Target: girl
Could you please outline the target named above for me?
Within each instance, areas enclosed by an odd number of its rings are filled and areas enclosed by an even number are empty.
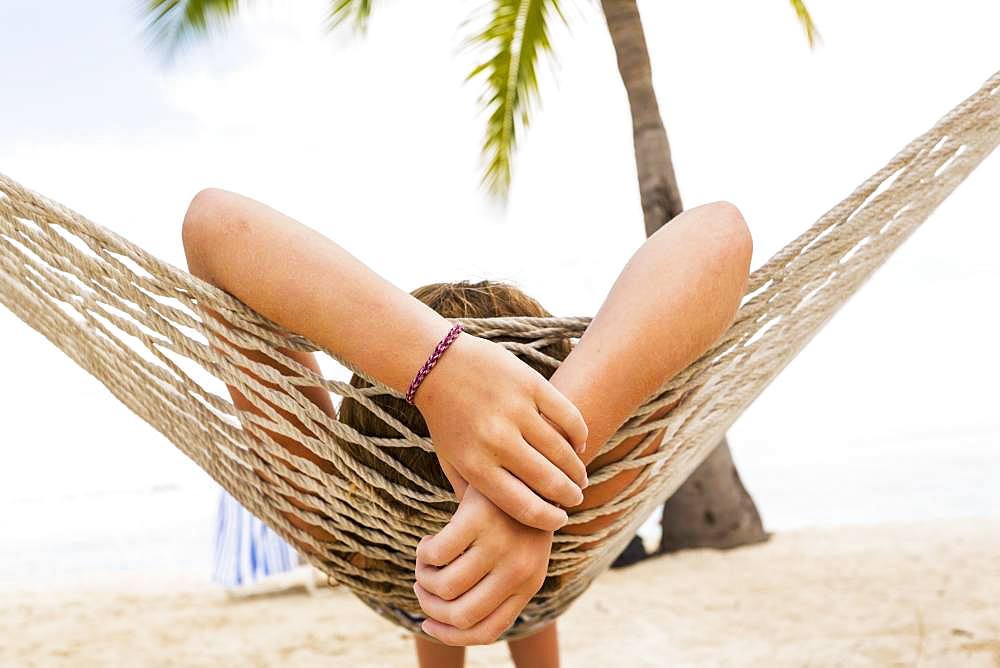
[[[430,286],[411,296],[385,281],[331,240],[258,202],[222,190],[204,190],[194,198],[183,223],[183,241],[191,272],[220,287],[270,319],[309,338],[400,393],[407,393],[423,363],[442,341],[454,339],[413,395],[413,406],[400,402],[392,408],[410,427],[425,427],[434,442],[436,459],[409,459],[407,466],[435,470],[450,483],[460,501],[453,518],[439,534],[424,539],[418,548],[415,592],[427,617],[422,629],[443,644],[417,637],[417,654],[423,668],[462,666],[465,645],[491,643],[515,622],[522,608],[543,585],[553,535],[567,520],[563,507],[590,508],[610,500],[636,477],[637,470],[627,470],[600,484],[587,488],[586,465],[602,466],[623,456],[636,444],[634,438],[595,460],[601,446],[648,396],[712,345],[731,322],[745,290],[752,248],[747,226],[734,206],[718,202],[686,211],[647,240],[627,264],[586,332],[549,380],[498,345],[466,334],[455,335],[446,317],[545,314],[539,305],[511,287],[491,283]],[[545,667],[559,665],[554,623],[534,635],[509,643],[517,666]],[[335,412],[328,393],[323,388],[307,388],[306,395],[330,416]],[[325,464],[293,438],[275,437],[291,453]],[[578,533],[594,532],[615,519],[609,516],[566,528]],[[367,427],[346,400],[340,416],[364,433]],[[292,358],[318,371],[312,355],[286,351]],[[243,410],[256,409],[232,387],[234,403]],[[370,335],[381,330],[406,334],[391,338]],[[320,527],[301,526],[320,538],[324,533]],[[259,353],[254,359],[281,367]]]

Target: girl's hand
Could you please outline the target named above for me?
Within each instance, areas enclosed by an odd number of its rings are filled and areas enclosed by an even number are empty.
[[[450,465],[465,480],[512,518],[533,528],[553,531],[565,524],[568,515],[557,505],[574,506],[583,500],[581,488],[586,486],[586,469],[574,448],[582,451],[587,439],[587,428],[578,409],[539,374],[500,345],[464,333],[457,338],[416,392],[415,404],[424,417],[440,459]]]
[[[473,488],[469,487],[452,519],[440,533],[423,539],[418,547],[415,590],[422,609],[429,616],[422,626],[424,632],[449,645],[491,644],[516,621],[518,615],[544,582],[552,543],[552,533],[527,527],[511,518]]]

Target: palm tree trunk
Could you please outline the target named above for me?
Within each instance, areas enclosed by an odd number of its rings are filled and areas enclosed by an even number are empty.
[[[648,237],[682,211],[683,207],[673,167],[670,148],[652,83],[650,62],[644,32],[635,0],[602,0],[602,5],[616,53],[619,71],[627,92],[632,118],[635,155],[641,202],[644,215],[646,233]]]
[[[636,0],[600,0],[617,58],[619,71],[627,93],[631,111],[638,182],[647,237],[683,210],[672,162],[669,144],[653,86],[649,56]],[[754,502],[744,488],[732,460],[727,441],[724,437],[720,444],[664,505],[660,552],[696,547],[728,548],[763,541],[767,536]]]

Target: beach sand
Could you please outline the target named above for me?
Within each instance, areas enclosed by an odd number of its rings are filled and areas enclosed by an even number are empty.
[[[1000,666],[1000,518],[881,527],[804,530],[774,536],[767,544],[727,552],[695,551],[656,559],[602,576],[560,621],[564,664],[571,667],[702,666]],[[302,592],[233,602],[207,584],[133,577],[56,587],[40,582],[5,587],[0,595],[0,666],[409,666],[414,662],[409,636],[365,608],[345,590],[323,589],[311,596]],[[504,645],[469,649],[469,666],[509,665]]]

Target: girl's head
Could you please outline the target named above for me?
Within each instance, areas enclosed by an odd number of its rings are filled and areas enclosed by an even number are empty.
[[[546,317],[551,315],[538,302],[510,284],[498,282],[483,281],[476,283],[463,282],[431,284],[417,289],[411,294],[446,318],[461,318],[527,316]],[[415,447],[401,447],[384,450],[405,467],[428,481],[447,489],[449,485],[434,454]],[[341,422],[368,436],[393,438],[401,435],[356,401],[345,397],[341,405],[338,416]],[[403,400],[388,396],[379,396],[373,400],[417,435],[428,436],[426,424],[418,410]],[[355,457],[390,480],[401,484],[405,482],[400,474],[374,457],[361,446],[345,443]],[[543,353],[559,360],[564,360],[570,350],[569,340],[561,340],[541,349]],[[547,378],[552,375],[553,369],[534,360],[522,358],[529,365]],[[367,387],[368,383],[356,375],[350,381],[356,387]]]

